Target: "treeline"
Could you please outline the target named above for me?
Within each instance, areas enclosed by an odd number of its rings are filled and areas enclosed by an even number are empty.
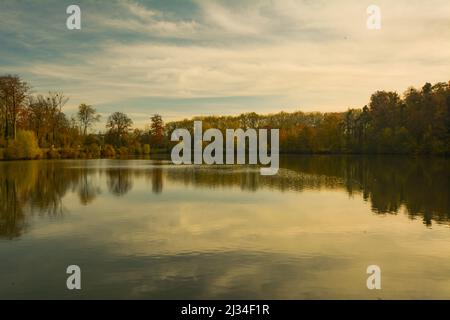
[[[46,95],[32,95],[30,85],[17,76],[6,75],[0,77],[0,159],[30,159],[42,157],[53,158],[97,158],[148,154],[152,152],[169,152],[174,143],[170,141],[171,132],[177,128],[185,128],[192,131],[194,120],[202,120],[204,130],[211,128],[218,128],[224,133],[226,129],[270,128],[280,128],[280,152],[285,153],[316,153],[421,154],[450,155],[450,83],[425,84],[421,89],[410,88],[401,96],[395,92],[378,91],[371,96],[369,104],[360,109],[350,109],[346,112],[321,113],[285,112],[267,115],[259,115],[255,113],[247,113],[236,116],[219,116],[197,117],[164,124],[161,115],[153,115],[145,129],[133,128],[133,120],[123,112],[116,112],[107,117],[105,131],[93,133],[95,126],[100,120],[100,116],[95,108],[86,104],[80,104],[77,113],[69,118],[62,110],[69,99],[59,92],[50,92]]]
[[[224,132],[226,128],[280,128],[280,151],[284,153],[304,153],[393,154],[430,154],[441,155],[450,154],[450,82],[433,84],[427,83],[420,89],[410,88],[401,97],[395,92],[378,91],[371,96],[369,104],[360,109],[350,109],[346,112],[318,113],[308,113],[300,112],[288,113],[284,112],[268,115],[259,115],[255,113],[242,114],[236,117],[229,116],[215,117],[197,117],[192,119],[168,123],[166,128],[169,133],[176,128],[192,128],[194,120],[202,120],[204,130],[211,127],[220,129]]]
[[[0,159],[68,158],[89,158],[108,157],[149,154],[151,144],[161,144],[164,125],[160,116],[155,115],[149,119],[150,124],[146,130],[132,129],[133,121],[125,113],[117,112],[110,115],[107,119],[105,132],[92,133],[95,125],[100,121],[100,116],[95,108],[86,104],[80,104],[77,113],[69,118],[62,110],[69,99],[60,92],[50,92],[46,95],[33,95],[29,84],[16,75],[0,76]],[[152,151],[158,152],[158,148]]]

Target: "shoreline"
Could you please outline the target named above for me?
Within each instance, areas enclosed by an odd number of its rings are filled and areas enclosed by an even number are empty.
[[[163,160],[170,159],[170,153],[153,153],[146,155],[133,155],[109,157],[40,157],[32,159],[23,158],[21,159],[4,159],[0,158],[0,163],[4,162],[29,161],[74,160]],[[417,154],[404,154],[382,153],[280,153],[280,157],[288,157],[313,156],[346,157],[344,156],[353,157],[391,157],[414,158],[450,159],[450,155]]]

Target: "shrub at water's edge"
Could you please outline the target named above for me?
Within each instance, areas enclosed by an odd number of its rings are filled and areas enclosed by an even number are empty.
[[[37,139],[34,133],[35,132],[23,130],[19,130],[17,133],[16,139],[9,142],[5,150],[3,155],[5,159],[13,160],[26,159],[36,159],[41,157],[42,153],[38,145]]]

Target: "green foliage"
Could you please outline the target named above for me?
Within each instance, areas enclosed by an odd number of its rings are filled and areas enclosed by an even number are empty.
[[[143,154],[145,155],[149,155],[150,153],[150,145],[148,144],[144,144],[143,149]]]
[[[35,159],[41,156],[41,151],[39,148],[35,134],[31,131],[21,130],[17,132],[16,139],[9,141],[5,153],[5,157],[8,159]]]
[[[101,148],[95,143],[93,143],[89,145],[86,150],[86,154],[87,154],[89,158],[99,158],[101,155]]]
[[[141,144],[139,142],[135,142],[131,144],[130,145],[128,149],[128,153],[131,155],[141,155],[143,154],[143,150]]]
[[[396,153],[402,154],[406,154],[410,153],[415,149],[415,145],[411,135],[410,134],[408,130],[404,127],[400,127],[395,130],[393,141],[394,151],[395,149]]]

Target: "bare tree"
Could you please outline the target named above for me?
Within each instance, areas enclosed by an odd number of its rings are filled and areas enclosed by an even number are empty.
[[[67,103],[68,99],[62,93],[56,92],[50,92],[47,96],[39,95],[35,97],[30,97],[26,115],[26,120],[27,126],[35,132],[41,146],[47,143],[51,145],[55,143],[61,136],[64,128],[69,127],[69,122],[62,111],[63,106]]]
[[[11,137],[15,140],[17,129],[17,121],[19,112],[23,107],[30,89],[29,85],[18,76],[16,75],[6,75],[0,77],[0,94],[1,108],[3,127],[3,135],[5,139],[9,139]]]
[[[88,135],[87,134],[88,129],[92,127],[96,122],[100,121],[101,116],[97,114],[96,109],[91,106],[92,105],[87,105],[83,103],[79,106],[79,110],[77,114],[77,118],[79,122],[84,136]]]

